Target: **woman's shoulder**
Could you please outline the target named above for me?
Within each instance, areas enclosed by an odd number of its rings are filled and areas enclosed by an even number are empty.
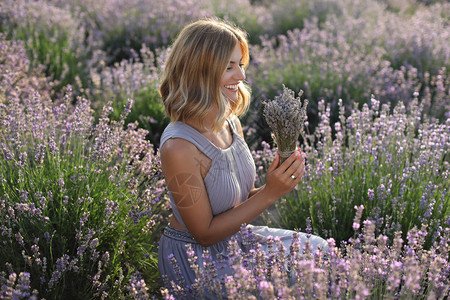
[[[181,155],[183,156],[191,154],[196,152],[197,151],[197,147],[189,141],[180,137],[173,137],[168,139],[167,139],[160,149],[161,154],[166,153],[172,154],[175,155]]]
[[[181,171],[186,172],[196,172],[196,158],[198,154],[197,148],[191,143],[181,138],[172,138],[168,139],[160,149],[160,155],[164,173],[170,172],[177,172]]]
[[[161,151],[167,143],[171,146],[166,148],[179,147],[184,147],[180,149],[192,146],[192,142],[189,141],[189,135],[186,131],[187,129],[179,122],[171,122],[164,130],[160,139],[160,143]]]

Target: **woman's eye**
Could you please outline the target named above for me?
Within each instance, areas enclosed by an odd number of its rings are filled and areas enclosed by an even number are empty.
[[[228,71],[232,70],[234,68],[232,67],[234,66],[230,65],[225,69]],[[244,64],[243,63],[239,63],[239,68],[241,68],[241,70],[244,66]]]

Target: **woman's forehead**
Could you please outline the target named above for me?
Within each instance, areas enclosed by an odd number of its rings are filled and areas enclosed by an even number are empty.
[[[241,48],[239,44],[236,44],[236,45],[233,50],[231,54],[230,61],[230,63],[237,62],[241,61],[242,59],[242,52]]]

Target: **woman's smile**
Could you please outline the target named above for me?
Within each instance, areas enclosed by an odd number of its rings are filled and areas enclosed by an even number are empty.
[[[245,78],[245,71],[242,64],[242,55],[240,46],[237,44],[234,49],[231,55],[229,63],[222,77],[221,84],[222,92],[227,99],[234,102],[238,100],[239,95],[238,94],[239,88],[238,90],[239,85]]]

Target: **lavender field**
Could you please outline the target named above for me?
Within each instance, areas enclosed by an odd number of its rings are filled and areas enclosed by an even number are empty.
[[[256,185],[263,185],[265,173],[276,152],[262,113],[264,102],[280,94],[284,85],[296,92],[303,90],[309,102],[307,129],[298,144],[307,155],[307,171],[300,185],[254,222],[322,235],[328,241],[329,251],[312,251],[294,235],[290,250],[274,237],[269,255],[262,253],[251,232],[240,232],[255,249],[244,255],[231,242],[230,247],[234,274],[220,278],[206,251],[201,258],[192,257],[192,266],[198,273],[198,283],[190,289],[200,300],[204,292],[231,299],[446,299],[450,293],[450,153],[450,5],[449,1],[415,0],[274,0],[166,0],[1,0],[0,5],[0,299],[184,299],[186,289],[172,284],[172,289],[161,289],[157,263],[158,240],[171,212],[160,164],[158,148],[160,134],[168,123],[158,93],[161,71],[173,40],[184,25],[199,18],[215,16],[232,21],[249,32],[251,59],[246,78],[252,90],[251,109],[241,120],[258,169]]]

